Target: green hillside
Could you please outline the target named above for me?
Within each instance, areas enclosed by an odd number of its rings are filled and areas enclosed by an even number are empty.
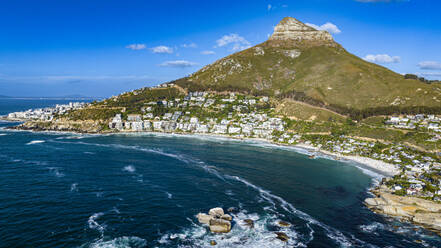
[[[237,91],[258,95],[268,95],[279,99],[290,98],[330,109],[341,113],[354,115],[361,114],[368,116],[378,114],[386,114],[392,112],[420,112],[441,113],[441,84],[429,84],[413,79],[406,79],[401,75],[386,68],[366,61],[348,52],[338,44],[332,41],[312,40],[275,40],[270,38],[268,41],[219,60],[205,67],[188,77],[175,81],[179,86],[192,90]]]

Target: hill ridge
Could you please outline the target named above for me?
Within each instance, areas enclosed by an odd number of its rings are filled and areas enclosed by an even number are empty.
[[[364,60],[348,52],[339,44],[333,40],[331,35],[325,31],[318,31],[291,17],[286,17],[274,29],[274,33],[267,41],[217,60],[187,77],[173,81],[184,88],[193,90],[234,91],[257,95],[266,95],[280,99],[289,98],[329,109],[345,115],[361,116],[369,116],[377,114],[398,113],[402,112],[411,113],[421,111],[429,113],[441,113],[441,86],[434,84],[429,84],[413,79],[405,79],[403,75],[394,72],[387,68]]]

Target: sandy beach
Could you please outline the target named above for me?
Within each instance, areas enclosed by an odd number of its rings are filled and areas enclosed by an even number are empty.
[[[340,160],[344,162],[354,162],[361,165],[362,169],[372,170],[373,172],[381,174],[383,176],[390,177],[399,173],[399,168],[395,165],[370,158],[358,156],[337,154],[329,151],[323,150],[313,146],[305,144],[297,144],[293,145],[283,144],[260,138],[242,138],[219,134],[187,133],[174,133],[152,132],[140,132],[124,131],[116,133],[111,132],[107,133],[89,134],[87,135],[145,135],[174,136],[196,138],[215,140],[225,140],[241,142],[253,143],[266,146],[270,145],[273,146],[286,149],[287,148],[293,149],[293,151],[308,154],[314,153],[316,156],[325,155],[325,157],[329,159]],[[60,133],[64,133],[82,134],[77,132],[61,131],[33,131],[31,132]],[[10,120],[8,121],[15,122]]]
[[[118,134],[132,135],[141,134],[171,136],[175,136],[216,140],[225,140],[241,142],[254,143],[266,146],[270,145],[275,147],[284,148],[282,149],[290,148],[295,152],[306,153],[301,151],[304,150],[308,154],[313,153],[317,156],[323,155],[327,155],[326,158],[346,162],[354,162],[361,165],[362,169],[367,169],[387,177],[391,177],[401,172],[398,166],[386,162],[365,157],[350,155],[343,155],[320,149],[311,145],[303,144],[288,145],[270,141],[260,138],[240,138],[217,134],[199,134],[177,133],[148,132],[147,132],[123,132]]]

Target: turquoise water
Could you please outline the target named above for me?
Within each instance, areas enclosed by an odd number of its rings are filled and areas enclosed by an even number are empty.
[[[210,239],[218,243],[217,247],[301,247],[441,247],[441,241],[437,236],[408,224],[402,224],[392,219],[386,219],[369,211],[361,202],[368,196],[367,190],[378,176],[373,173],[365,173],[352,164],[335,161],[324,158],[309,159],[305,152],[258,143],[193,137],[145,134],[133,135],[111,135],[105,136],[23,132],[0,130],[0,247],[210,247]],[[226,208],[235,207],[241,211],[234,215],[233,229],[229,234],[217,235],[210,234],[205,227],[198,224],[194,216],[217,206]],[[276,239],[274,231],[284,231],[290,238],[288,245]],[[247,218],[255,219],[255,229],[249,229],[241,224]],[[280,219],[294,224],[288,228],[280,228],[275,224]],[[8,104],[0,104],[0,111],[8,112]],[[14,123],[1,122],[1,128]]]

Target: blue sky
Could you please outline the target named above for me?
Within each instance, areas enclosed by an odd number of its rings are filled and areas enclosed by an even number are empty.
[[[387,67],[399,73],[416,73],[431,79],[441,79],[441,1],[435,0],[300,0],[270,1],[248,0],[232,1],[158,0],[16,0],[0,2],[0,95],[21,96],[59,96],[77,94],[92,96],[106,96],[183,77],[220,58],[239,50],[265,41],[272,32],[274,26],[285,16],[290,16],[331,32],[336,40],[350,52],[358,56]]]

